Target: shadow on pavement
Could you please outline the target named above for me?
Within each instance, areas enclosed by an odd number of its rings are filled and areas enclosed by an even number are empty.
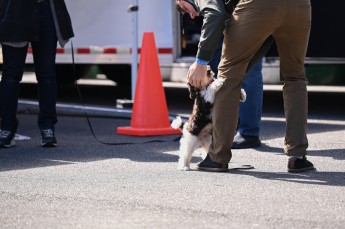
[[[336,160],[345,160],[345,150],[343,149],[330,149],[328,150],[308,150],[308,154],[313,156],[317,156],[328,157],[332,158]],[[269,146],[263,143],[262,144],[260,147],[254,149],[262,153],[267,153],[280,155],[284,154],[283,149],[282,147],[275,147]]]
[[[345,173],[341,172],[318,172],[317,170],[311,171],[306,172],[298,174],[286,173],[278,173],[262,172],[258,172],[254,170],[235,170],[230,173],[251,176],[253,176],[257,178],[269,180],[276,180],[297,183],[315,185],[339,186],[345,186]]]
[[[131,143],[127,145],[109,145],[101,143],[93,137],[89,127],[85,118],[75,117],[73,116],[69,117],[65,116],[59,117],[59,123],[56,127],[56,134],[58,142],[58,147],[54,148],[44,148],[40,147],[40,134],[36,122],[37,115],[26,115],[20,114],[18,116],[20,123],[18,134],[31,137],[31,140],[17,141],[16,147],[5,149],[0,149],[0,171],[20,170],[33,168],[62,165],[84,163],[115,158],[125,158],[132,161],[147,162],[176,162],[178,159],[177,155],[167,154],[163,152],[177,150],[179,135],[175,135],[144,137],[139,137],[120,135],[116,135],[116,127],[130,125],[129,120],[125,119],[95,118],[89,118],[96,136],[100,141],[112,144],[116,144]]]

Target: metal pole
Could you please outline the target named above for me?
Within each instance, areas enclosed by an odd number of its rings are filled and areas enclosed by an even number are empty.
[[[132,81],[131,85],[132,93],[132,98],[130,99],[134,100],[136,83],[137,78],[138,64],[138,11],[139,9],[138,4],[138,0],[132,0],[133,5],[129,5],[128,12],[132,13],[132,56],[131,73],[131,77]]]

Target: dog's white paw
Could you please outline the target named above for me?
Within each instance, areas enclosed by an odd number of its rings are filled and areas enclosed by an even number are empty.
[[[188,158],[181,157],[183,158],[179,158],[178,165],[178,170],[182,171],[186,171],[190,170],[190,165],[187,160],[186,162],[186,159]]]
[[[190,169],[190,167],[188,166],[182,165],[180,166],[179,164],[178,169],[178,170],[183,171],[189,171]]]
[[[224,81],[224,79],[216,79],[216,80],[212,82],[205,92],[205,94],[201,94],[204,98],[206,102],[210,102],[212,105],[214,102],[215,95],[223,85]]]
[[[219,78],[217,79],[213,82],[212,82],[211,86],[214,92],[216,92],[222,87],[224,83],[224,79]]]
[[[183,121],[181,117],[179,116],[178,116],[172,121],[171,126],[171,127],[175,129],[180,129],[178,128],[182,129],[183,127],[184,122]]]

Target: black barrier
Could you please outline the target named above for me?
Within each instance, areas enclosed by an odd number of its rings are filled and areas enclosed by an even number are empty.
[[[312,25],[307,53],[306,57],[321,58],[345,58],[345,0],[333,0],[329,1],[311,0],[312,8]],[[267,55],[271,57],[278,56],[276,47],[274,44],[269,51]]]

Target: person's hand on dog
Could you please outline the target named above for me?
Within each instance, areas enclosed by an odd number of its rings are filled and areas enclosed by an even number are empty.
[[[207,85],[209,82],[209,80],[207,76],[207,65],[202,65],[196,62],[194,62],[190,67],[188,72],[187,75],[187,79],[188,83],[197,88],[200,88]]]

